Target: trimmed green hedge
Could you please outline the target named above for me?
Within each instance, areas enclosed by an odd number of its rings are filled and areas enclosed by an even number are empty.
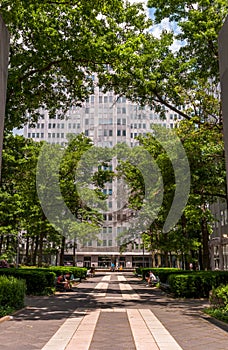
[[[183,273],[183,270],[176,268],[137,268],[135,273],[143,277],[141,278],[144,280],[145,280],[145,276],[147,272],[152,271],[156,277],[157,275],[162,283],[167,283],[169,275],[172,274]]]
[[[192,272],[181,274],[171,274],[168,278],[168,283],[170,287],[171,292],[175,297],[196,298],[209,298],[209,293],[212,289],[217,287],[223,284],[228,284],[228,271],[190,271]]]
[[[54,272],[56,275],[57,276],[68,273],[73,274],[75,279],[79,278],[81,281],[81,279],[85,279],[87,274],[87,268],[74,267],[70,266],[53,266],[48,268],[47,267],[48,270]]]
[[[22,279],[26,281],[27,291],[27,295],[42,295],[53,294],[55,289],[55,285],[56,277],[62,274],[66,274],[67,272],[74,275],[74,278],[82,280],[80,279],[86,278],[87,270],[86,268],[58,266],[52,266],[48,268],[25,267],[15,268],[8,268],[0,269],[0,275],[13,276],[19,279]]]
[[[5,277],[7,276],[0,276],[0,304],[3,309],[11,308],[14,309],[18,309],[24,306],[24,299],[26,291],[26,284],[25,280],[19,279],[14,278],[16,277],[11,276]]]
[[[0,275],[4,275],[8,277],[13,276],[18,279],[27,281],[26,282],[27,291],[27,295],[45,295],[49,293],[53,293],[52,289],[54,288],[54,284],[56,276],[54,272],[41,270],[37,269],[9,268],[7,269],[0,269]]]

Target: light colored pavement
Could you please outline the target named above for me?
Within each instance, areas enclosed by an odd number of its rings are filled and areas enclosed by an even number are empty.
[[[212,324],[212,319],[202,313],[202,309],[208,304],[207,300],[180,300],[172,299],[156,288],[146,288],[144,283],[132,274],[126,273],[103,273],[80,283],[72,293],[60,293],[50,297],[33,297],[27,298],[27,307],[14,316],[12,320],[0,323],[0,350],[9,350],[108,350],[112,347],[119,350],[213,350],[228,350],[228,328]]]
[[[71,350],[75,349],[80,350],[89,350],[96,327],[99,318],[103,312],[111,312],[110,316],[113,322],[115,322],[116,313],[122,312],[126,313],[129,326],[132,333],[136,349],[149,350],[181,350],[181,348],[174,339],[157,318],[149,309],[106,309],[104,310],[98,310],[85,314],[78,315],[76,310],[65,322],[42,349],[43,350]],[[121,296],[123,299],[138,300],[140,297],[127,282],[127,279],[122,275],[117,275],[117,281],[120,281],[119,286],[121,292]],[[107,297],[108,281],[109,283],[112,275],[105,275],[102,279],[93,289],[100,292],[93,293],[94,296],[99,297]]]

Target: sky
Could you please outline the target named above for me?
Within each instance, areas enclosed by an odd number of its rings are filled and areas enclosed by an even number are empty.
[[[179,30],[177,24],[173,22],[170,22],[168,18],[165,19],[164,18],[160,24],[153,25],[150,30],[150,31],[155,37],[159,38],[162,31],[163,30],[165,29],[169,31],[174,31],[177,33]],[[154,18],[154,14],[155,10],[154,8],[147,8],[147,0],[127,0],[131,3],[142,3],[145,5],[145,9],[147,13],[149,18],[152,19]],[[172,46],[170,47],[172,51],[178,51],[178,49],[184,44],[179,41],[175,40]]]

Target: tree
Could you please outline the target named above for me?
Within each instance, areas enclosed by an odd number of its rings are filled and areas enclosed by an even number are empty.
[[[104,70],[108,66],[113,66],[117,58],[121,59],[123,49],[135,48],[140,47],[141,37],[144,31],[150,24],[142,10],[142,6],[136,4],[132,5],[125,1],[115,0],[111,1],[105,0],[79,0],[63,1],[39,0],[35,1],[29,0],[1,0],[0,12],[9,30],[11,39],[6,112],[6,120],[5,127],[10,130],[14,127],[19,127],[28,121],[31,123],[36,121],[42,107],[49,110],[51,116],[57,114],[63,116],[71,105],[81,105],[92,91],[97,83],[94,79],[94,73]]]
[[[30,139],[26,139],[21,136],[15,136],[8,134],[4,139],[3,161],[2,180],[0,190],[1,203],[0,208],[0,220],[1,224],[0,235],[0,254],[4,247],[10,255],[15,256],[18,245],[19,234],[27,241],[24,259],[24,263],[42,265],[44,259],[50,264],[50,255],[57,254],[59,249],[65,250],[66,237],[73,240],[77,236],[77,242],[83,242],[97,237],[103,218],[98,210],[87,205],[85,199],[81,197],[75,182],[78,164],[83,154],[92,147],[91,141],[83,135],[79,135],[71,140],[68,147],[64,152],[59,145],[48,145],[44,143],[37,143]],[[98,181],[100,185],[91,190],[90,194],[99,192],[99,188],[104,184],[106,175],[102,173],[100,178],[98,170],[94,183]],[[63,264],[63,254],[61,254],[61,264]],[[68,212],[63,212],[66,207]],[[53,186],[56,181],[57,187]],[[111,176],[108,171],[108,178]]]
[[[154,23],[162,26],[162,19],[169,20],[175,30],[163,29],[159,39],[148,33],[142,39],[142,44],[139,52],[132,47],[122,51],[122,59],[114,62],[113,72],[107,72],[106,76],[101,73],[100,84],[108,89],[113,88],[117,94],[123,94],[128,98],[143,105],[149,105],[164,117],[167,108],[171,109],[174,113],[185,119],[190,119],[194,116],[198,118],[198,122],[208,121],[221,127],[222,119],[220,100],[219,77],[218,44],[218,34],[228,13],[227,0],[208,1],[204,0],[197,1],[193,4],[188,1],[158,1],[148,0],[148,7],[155,7],[155,18]],[[172,45],[178,41],[179,47],[174,51]]]

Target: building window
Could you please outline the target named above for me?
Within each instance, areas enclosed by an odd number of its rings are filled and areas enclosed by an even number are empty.
[[[109,130],[109,136],[113,136],[113,131],[111,130]]]
[[[121,136],[121,130],[117,130],[117,136]]]
[[[108,245],[109,247],[112,246],[112,239],[109,239],[108,241]]]
[[[103,240],[103,246],[107,246],[107,240]]]
[[[126,130],[122,130],[122,135],[125,136],[126,136]]]

